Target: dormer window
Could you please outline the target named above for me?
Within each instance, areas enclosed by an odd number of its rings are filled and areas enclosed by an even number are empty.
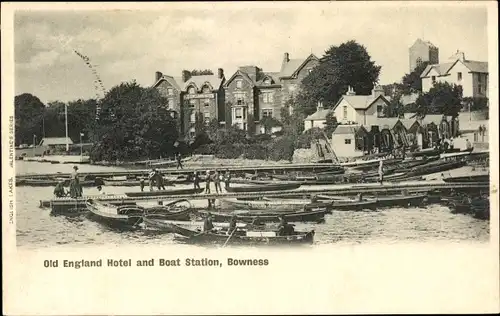
[[[203,87],[202,92],[205,93],[210,93],[210,88],[206,85],[204,86]]]
[[[264,81],[264,84],[269,85],[271,84],[271,79],[270,78],[266,78]]]
[[[236,83],[236,88],[241,89],[242,87],[242,80],[237,80]]]
[[[169,95],[173,95],[173,89],[172,88],[168,88],[167,90],[167,94]]]
[[[189,87],[188,92],[190,94],[195,94],[195,92],[196,92],[194,87],[190,86],[192,87]]]

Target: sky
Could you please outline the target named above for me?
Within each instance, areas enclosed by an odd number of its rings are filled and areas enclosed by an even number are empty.
[[[95,97],[94,76],[83,60],[75,54],[74,49],[89,57],[106,89],[125,81],[135,80],[143,86],[152,86],[156,71],[179,77],[183,69],[211,69],[217,74],[217,68],[223,68],[227,79],[235,72],[238,66],[255,65],[266,71],[279,71],[284,53],[288,52],[291,58],[303,58],[314,52],[320,58],[329,47],[353,39],[366,47],[373,60],[382,67],[379,83],[386,84],[399,81],[409,70],[408,50],[418,37],[429,41],[440,48],[440,62],[444,62],[457,50],[465,51],[466,59],[488,61],[487,12],[485,7],[462,4],[448,5],[440,4],[410,5],[375,3],[377,5],[327,2],[319,3],[242,3],[238,4],[197,2],[188,4],[174,3],[155,8],[145,5],[143,10],[108,10],[94,11],[71,10],[15,11],[14,21],[15,94],[32,93],[45,103],[57,100],[64,101]]]

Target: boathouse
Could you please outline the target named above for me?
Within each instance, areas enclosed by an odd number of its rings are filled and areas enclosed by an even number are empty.
[[[364,155],[365,151],[368,151],[369,143],[369,133],[363,126],[355,124],[350,125],[338,125],[332,134],[332,138],[331,143],[338,157],[356,157]]]

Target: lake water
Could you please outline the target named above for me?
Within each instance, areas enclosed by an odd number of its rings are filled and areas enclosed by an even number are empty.
[[[419,208],[394,208],[363,212],[349,211],[334,211],[333,214],[326,215],[325,222],[320,224],[296,224],[296,230],[316,229],[315,243],[320,244],[338,243],[349,244],[383,242],[459,241],[473,241],[484,242],[489,240],[489,221],[475,219],[469,215],[451,214],[449,208],[435,204]],[[77,245],[81,246],[102,245],[161,244],[175,243],[171,234],[151,235],[143,231],[119,232],[101,224],[90,220],[85,216],[74,217],[58,216],[51,216],[49,208],[39,208],[39,201],[52,197],[53,187],[16,187],[16,201],[17,245],[26,248],[34,248]],[[54,165],[43,163],[17,161],[16,166],[16,174],[29,173],[70,172],[73,165]],[[104,187],[106,193],[121,193],[139,189],[134,187]],[[79,171],[120,170],[120,168],[81,165]],[[84,188],[84,194],[89,195],[98,193],[95,188]]]

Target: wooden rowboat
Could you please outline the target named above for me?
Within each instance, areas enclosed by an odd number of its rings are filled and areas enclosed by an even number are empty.
[[[133,192],[126,192],[125,194],[129,197],[139,197],[158,196],[178,195],[187,194],[197,194],[201,193],[205,189],[199,188],[201,189],[188,188],[190,189],[186,189],[164,190],[155,191]]]
[[[490,182],[490,178],[489,174],[481,174],[477,175],[463,176],[451,177],[447,177],[443,178],[443,181],[449,183],[455,183],[476,182]]]
[[[188,234],[193,231],[201,232],[204,223],[200,221],[196,222],[188,222],[180,221],[166,220],[155,218],[150,217],[152,216],[145,216],[143,219],[143,225],[146,230],[155,231],[165,233],[169,233]],[[229,229],[229,223],[217,222],[213,222],[214,227],[220,229]],[[241,223],[237,223],[237,228],[246,228],[249,224]]]
[[[293,234],[284,236],[278,236],[276,232],[272,231],[237,231],[232,235],[228,235],[224,233],[206,232],[201,233],[196,231],[183,232],[185,234],[175,234],[174,237],[176,240],[188,243],[206,243],[222,245],[229,244],[271,245],[278,244],[312,244],[314,239],[314,230],[306,232],[294,232]]]
[[[279,217],[283,215],[288,222],[322,222],[325,216],[329,211],[325,209],[318,209],[320,210],[315,210],[295,212],[277,212],[273,213],[269,212],[265,212],[255,213],[257,212],[247,213],[229,214],[217,212],[210,212],[214,221],[219,222],[225,222],[230,220],[234,215],[238,221],[244,221],[242,222],[252,223],[256,219],[261,223],[280,222]],[[208,215],[209,211],[198,211],[198,215],[199,214],[204,217]]]
[[[249,186],[235,187],[231,187],[227,188],[228,193],[229,192],[257,192],[274,191],[291,190],[299,188],[302,185],[299,183],[278,183],[276,184],[262,184]]]
[[[104,203],[94,200],[87,200],[86,202],[89,213],[91,218],[97,221],[108,225],[112,227],[123,228],[138,228],[137,225],[141,223],[143,218],[144,213],[144,209],[140,207],[134,206],[126,206],[118,207],[108,204]]]
[[[371,200],[376,200],[375,206],[378,207],[404,206],[413,205],[418,205],[422,203],[427,196],[425,192],[424,194],[406,195],[391,196],[375,197],[371,197],[367,199]],[[341,198],[333,196],[325,195],[320,195],[319,198],[328,198],[333,199],[334,203],[332,207],[335,208],[335,202],[346,198]]]
[[[330,207],[330,203],[318,202],[320,203],[313,203],[309,200],[301,199],[303,200],[279,199],[253,200],[239,200],[235,198],[225,198],[221,200],[221,204],[223,208],[235,210],[234,209],[262,210],[279,210],[284,209],[289,211],[307,209],[326,207]]]

